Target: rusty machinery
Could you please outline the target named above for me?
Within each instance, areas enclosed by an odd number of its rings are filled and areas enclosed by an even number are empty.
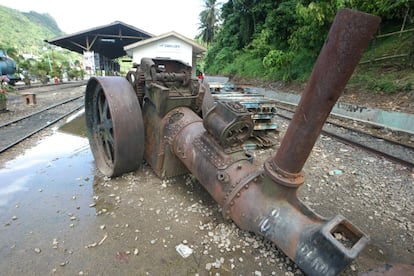
[[[115,176],[138,169],[144,158],[159,177],[165,178],[189,172],[193,174],[211,195],[221,206],[225,217],[230,218],[241,228],[261,235],[273,242],[308,275],[335,275],[344,269],[360,252],[368,241],[368,237],[348,220],[340,215],[328,219],[317,214],[300,201],[296,193],[304,181],[302,170],[325,121],[378,27],[380,19],[371,15],[346,9],[339,11],[332,25],[326,41],[317,60],[296,112],[276,154],[265,162],[262,169],[255,167],[241,145],[251,134],[254,125],[248,111],[239,103],[224,101],[214,102],[209,92],[209,87],[189,77],[191,68],[179,61],[144,58],[136,71],[128,73],[127,79],[120,77],[94,77],[89,80],[86,90],[86,119],[90,144],[97,166],[104,175]],[[335,238],[337,233],[341,233],[342,241]]]

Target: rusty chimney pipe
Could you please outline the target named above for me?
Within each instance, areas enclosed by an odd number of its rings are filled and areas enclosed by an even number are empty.
[[[285,134],[280,147],[275,156],[265,164],[266,173],[274,179],[281,175],[291,179],[290,186],[300,185],[303,180],[301,171],[313,147],[328,116],[352,74],[368,44],[376,32],[380,22],[379,17],[353,10],[346,9],[338,11],[327,38],[314,67],[311,76],[303,93],[295,114]]]

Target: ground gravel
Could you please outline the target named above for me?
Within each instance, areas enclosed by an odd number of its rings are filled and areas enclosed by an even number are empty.
[[[258,236],[240,229],[232,222],[223,219],[220,206],[215,203],[194,177],[187,175],[165,180],[159,179],[145,161],[139,170],[113,179],[105,177],[95,170],[92,176],[83,177],[71,175],[69,168],[66,178],[75,178],[66,193],[57,198],[47,185],[60,181],[54,179],[38,188],[34,182],[30,192],[38,197],[39,203],[45,205],[55,219],[51,224],[43,225],[36,220],[46,214],[39,213],[28,218],[23,215],[38,206],[26,209],[25,202],[13,202],[10,207],[13,216],[2,218],[5,245],[0,252],[5,261],[0,263],[1,270],[9,274],[20,271],[37,274],[104,275],[116,274],[157,275],[303,275],[296,265],[272,244]],[[316,212],[328,218],[340,213],[372,238],[369,244],[342,275],[358,275],[362,272],[382,266],[386,263],[412,263],[414,256],[414,172],[410,169],[322,135],[317,141],[304,168],[305,182],[299,190],[299,197]],[[265,159],[274,155],[287,128],[289,122],[278,118],[279,133],[271,133],[279,143],[272,149],[259,149],[252,151],[255,165],[261,167]],[[31,141],[45,138],[40,134],[0,156],[0,161],[4,162],[16,153],[31,145]],[[180,243],[194,250],[188,258],[181,257],[175,249]],[[93,192],[91,197],[84,190],[92,186]],[[77,163],[75,154],[71,162]]]
[[[381,157],[366,152],[358,148],[346,145],[322,134],[318,140],[304,168],[306,180],[300,191],[300,197],[317,212],[325,216],[332,216],[337,213],[341,213],[371,237],[371,241],[360,257],[356,259],[352,268],[359,271],[364,271],[386,262],[393,263],[411,263],[414,257],[414,173],[411,169],[389,161]],[[284,130],[287,123],[282,123],[282,127]],[[353,272],[348,270],[345,274]]]

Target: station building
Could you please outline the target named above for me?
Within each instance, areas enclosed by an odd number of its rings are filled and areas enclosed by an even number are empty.
[[[196,59],[202,56],[203,53],[207,51],[207,49],[201,45],[190,39],[173,31],[161,35],[153,37],[125,46],[124,49],[129,57],[132,57],[132,61],[137,64],[139,64],[142,58],[146,57],[151,58],[166,58],[179,60],[192,67],[192,77],[196,78]]]
[[[120,68],[117,58],[127,56],[131,57],[133,62],[139,64],[142,57],[157,58],[161,57],[179,60],[193,67],[192,78],[196,75],[195,66],[197,57],[201,56],[207,49],[192,40],[181,35],[175,32],[171,32],[158,36],[156,36],[133,26],[124,23],[120,21],[116,21],[107,25],[97,27],[71,34],[57,37],[51,39],[45,40],[45,42],[82,54],[84,58],[84,69],[89,76],[94,75],[112,75],[119,74]]]

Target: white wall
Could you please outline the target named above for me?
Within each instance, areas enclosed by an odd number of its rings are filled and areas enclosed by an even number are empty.
[[[179,39],[175,37],[169,37],[141,46],[138,48],[132,49],[133,62],[140,64],[143,57],[154,58],[160,57],[174,59],[182,61],[187,64],[191,66],[193,65],[192,46]]]

